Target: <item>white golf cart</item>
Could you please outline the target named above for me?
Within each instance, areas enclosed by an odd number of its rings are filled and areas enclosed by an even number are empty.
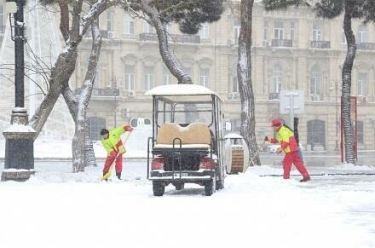
[[[217,94],[209,89],[200,85],[184,84],[174,84],[158,86],[145,93],[152,97],[153,108],[152,129],[152,136],[148,140],[147,177],[153,184],[153,194],[156,196],[162,196],[165,192],[165,187],[170,184],[173,184],[177,191],[183,189],[186,183],[193,183],[204,186],[205,195],[210,196],[216,190],[224,187],[225,168],[224,165],[224,115],[221,109],[222,102]]]

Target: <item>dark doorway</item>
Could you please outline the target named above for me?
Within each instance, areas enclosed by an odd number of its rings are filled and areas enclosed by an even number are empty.
[[[325,136],[326,138],[325,130],[326,130],[325,126],[325,122],[321,120],[312,120],[307,122],[307,145],[311,145],[311,150],[316,151],[322,150],[326,150],[326,141]]]

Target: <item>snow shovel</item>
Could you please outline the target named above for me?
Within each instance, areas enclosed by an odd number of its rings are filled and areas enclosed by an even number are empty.
[[[265,139],[263,142],[258,148],[254,155],[250,160],[250,166],[248,167],[247,168],[245,172],[244,171],[244,174],[247,170],[251,165],[254,166],[254,161],[255,157],[259,154],[261,148],[264,147],[265,143]]]
[[[107,173],[100,178],[101,181],[106,180],[111,177],[111,174],[112,168],[116,162],[117,158],[118,155],[117,155],[111,165]],[[131,132],[128,132],[128,134],[123,142],[124,147],[127,141],[130,136]]]

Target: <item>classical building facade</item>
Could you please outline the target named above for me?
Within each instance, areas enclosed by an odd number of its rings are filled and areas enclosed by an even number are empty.
[[[280,99],[288,92],[300,92],[299,100],[303,99],[303,108],[296,110],[294,116],[299,118],[299,129],[300,141],[306,149],[333,151],[338,149],[340,144],[340,124],[341,70],[346,54],[346,43],[342,27],[342,18],[331,20],[316,18],[311,10],[304,8],[291,8],[281,11],[266,12],[261,4],[256,3],[253,11],[252,80],[255,100],[256,122],[256,132],[259,144],[266,135],[273,135],[270,123],[273,118],[280,117],[289,125],[291,116],[280,109]],[[113,8],[102,15],[100,21],[103,39],[102,50],[93,93],[88,112],[92,127],[92,137],[98,137],[98,130],[104,126],[111,127],[127,123],[133,118],[151,118],[151,99],[144,93],[156,85],[176,83],[176,79],[170,73],[161,60],[155,29],[142,19],[134,18],[119,8]],[[201,84],[217,92],[224,101],[226,120],[232,122],[235,131],[239,132],[240,118],[240,105],[237,81],[237,41],[240,29],[239,18],[228,8],[217,23],[205,24],[197,35],[185,35],[180,33],[176,24],[170,24],[168,28],[171,49],[195,84]],[[356,124],[358,149],[375,150],[375,91],[374,80],[375,30],[373,25],[365,25],[358,21],[353,21],[353,27],[357,42],[357,53],[352,73],[352,95],[357,98],[357,120]],[[76,71],[71,80],[72,87],[78,89],[82,83],[87,65],[87,60],[91,47],[91,34],[87,34],[81,45]]]

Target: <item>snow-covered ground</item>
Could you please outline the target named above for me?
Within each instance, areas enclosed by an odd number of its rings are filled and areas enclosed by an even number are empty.
[[[329,166],[315,167],[307,166],[313,176],[310,182],[300,184],[298,172],[293,171],[291,180],[284,180],[280,177],[282,170],[280,166],[271,164],[250,168],[245,174],[229,175],[225,182],[225,188],[209,197],[204,196],[203,187],[188,183],[183,190],[177,191],[171,186],[167,186],[164,197],[153,197],[151,184],[146,178],[146,159],[134,159],[145,150],[134,150],[127,146],[128,156],[132,155],[133,159],[125,158],[124,163],[123,181],[99,182],[104,154],[100,145],[96,145],[99,166],[87,168],[84,173],[72,174],[70,161],[48,161],[52,157],[68,158],[71,154],[69,142],[49,142],[35,143],[35,156],[40,158],[35,163],[36,174],[24,183],[8,181],[0,183],[0,247],[9,248],[120,248],[193,247],[238,248],[242,247],[313,248],[366,248],[375,247],[375,175],[374,164],[359,166],[333,164]],[[0,173],[5,165],[0,161]]]

